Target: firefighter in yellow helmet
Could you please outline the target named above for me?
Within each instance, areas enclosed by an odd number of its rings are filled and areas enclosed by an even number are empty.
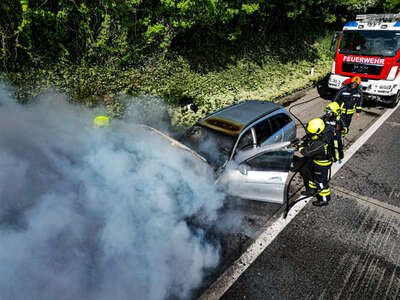
[[[315,118],[308,123],[306,128],[307,134],[302,140],[300,144],[296,146],[297,150],[302,154],[301,158],[297,157],[297,165],[301,165],[300,174],[302,175],[306,189],[300,194],[309,196],[316,195],[317,200],[313,202],[313,206],[327,206],[330,199],[329,174],[332,163],[332,152],[331,147],[334,135],[333,131],[330,127],[325,125],[324,121],[320,118]]]
[[[354,113],[356,113],[356,116],[359,117],[361,110],[363,102],[363,93],[361,87],[361,78],[358,76],[356,76],[351,78],[349,83],[345,84],[338,92],[335,97],[333,101],[338,103],[341,109],[342,113],[342,117],[346,127],[348,130]]]
[[[333,156],[332,158],[334,162],[338,162],[340,163],[344,156],[343,147],[342,137],[347,132],[347,128],[344,123],[343,119],[341,117],[341,110],[337,102],[330,102],[325,108],[325,114],[321,118],[324,122],[326,126],[331,127],[334,134],[333,141]]]
[[[110,124],[110,118],[106,116],[97,116],[93,121],[93,126],[96,128],[108,127]]]

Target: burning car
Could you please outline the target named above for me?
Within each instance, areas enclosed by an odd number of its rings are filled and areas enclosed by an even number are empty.
[[[159,132],[163,136],[170,140],[171,144],[192,153],[201,164],[207,164],[212,166],[216,175],[216,181],[223,186],[225,192],[229,195],[249,199],[277,203],[283,203],[285,199],[285,192],[289,169],[293,158],[293,150],[286,148],[296,137],[295,122],[290,114],[285,108],[278,104],[270,102],[257,100],[247,100],[232,105],[212,113],[203,118],[192,127],[177,141]]]

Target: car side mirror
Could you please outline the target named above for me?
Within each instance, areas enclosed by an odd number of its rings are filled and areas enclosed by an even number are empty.
[[[242,165],[239,165],[238,169],[241,174],[246,175],[248,174],[248,166],[244,164],[240,164]]]

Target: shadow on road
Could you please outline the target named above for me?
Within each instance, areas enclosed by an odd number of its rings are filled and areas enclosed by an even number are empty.
[[[336,93],[335,92],[335,91],[329,88],[328,87],[328,81],[330,74],[327,74],[322,80],[318,82],[316,87],[318,92],[318,93],[322,99],[326,100],[330,100],[329,101],[333,99]]]

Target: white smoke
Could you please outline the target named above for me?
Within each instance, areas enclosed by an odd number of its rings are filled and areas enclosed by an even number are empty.
[[[207,242],[201,229],[188,226],[184,219],[200,212],[215,221],[217,211],[223,204],[223,195],[216,190],[211,169],[201,170],[207,174],[199,174],[189,153],[178,150],[157,136],[137,126],[133,121],[113,121],[109,128],[97,129],[92,127],[93,113],[86,109],[68,104],[62,96],[54,94],[43,96],[35,103],[23,106],[15,103],[4,87],[0,87],[0,299],[143,299],[190,298],[192,290],[200,285],[206,268],[216,267],[219,259],[219,246]]]

